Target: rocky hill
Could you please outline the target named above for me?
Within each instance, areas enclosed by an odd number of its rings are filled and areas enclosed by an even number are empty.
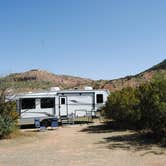
[[[16,92],[36,91],[43,90],[47,90],[51,88],[49,87],[60,87],[61,89],[80,88],[81,88],[86,85],[91,85],[93,81],[89,79],[64,75],[56,75],[43,70],[34,69],[32,70],[21,73],[17,73],[11,74],[7,76],[0,79],[0,89],[2,89],[8,87],[9,87]]]
[[[108,89],[112,91],[121,90],[122,88],[129,87],[137,87],[141,84],[151,81],[154,77],[160,75],[164,73],[166,76],[166,58],[165,60],[149,69],[136,75],[132,76],[126,76],[126,77],[113,80],[102,80],[96,81],[94,86],[97,88],[101,88]]]
[[[108,89],[112,91],[120,90],[121,89],[127,87],[137,87],[141,84],[152,80],[152,78],[156,75],[158,75],[165,71],[166,74],[166,60],[164,60],[164,61],[143,72],[133,76],[126,76],[126,77],[113,80],[98,80],[96,81],[84,78],[70,76],[64,75],[56,75],[43,70],[40,70],[36,69],[21,73],[14,73],[2,78],[0,78],[0,89],[4,89],[7,88],[13,92],[21,92],[34,91],[47,90],[51,87],[59,86],[61,89],[67,89],[82,88],[85,86],[91,86],[96,89]]]

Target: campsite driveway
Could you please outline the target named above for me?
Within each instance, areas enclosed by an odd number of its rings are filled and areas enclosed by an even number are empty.
[[[122,131],[104,130],[100,124],[93,124],[92,126],[86,125],[77,125],[61,127],[57,129],[52,131],[38,132],[32,132],[28,130],[24,130],[21,132],[26,132],[30,136],[24,136],[17,138],[9,140],[0,140],[0,166],[49,166],[115,166],[162,166],[166,165],[166,150],[156,146],[150,143],[144,142],[138,142],[138,137],[134,132],[128,131]]]

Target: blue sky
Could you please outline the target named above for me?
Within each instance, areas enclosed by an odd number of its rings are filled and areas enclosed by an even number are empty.
[[[0,0],[0,72],[1,76],[12,72],[20,72],[32,69],[43,69],[58,74],[64,74],[85,77],[95,79],[112,79],[134,74],[138,73],[158,63],[166,58],[166,0]]]

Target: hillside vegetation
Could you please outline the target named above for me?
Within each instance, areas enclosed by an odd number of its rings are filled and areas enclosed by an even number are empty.
[[[17,73],[11,74],[7,76],[0,79],[0,89],[9,88],[15,92],[37,91],[43,90],[47,90],[51,87],[59,86],[61,89],[68,89],[77,87],[81,87],[85,85],[91,85],[92,81],[93,80],[88,79],[70,76],[64,75],[56,75],[52,73],[46,72],[48,71],[38,70],[32,70],[25,72],[21,73]]]
[[[154,66],[148,70],[146,71],[159,70],[166,70],[166,58],[165,60],[158,64]]]
[[[52,73],[42,70],[38,70],[36,69],[21,73],[17,73],[9,74],[8,76],[0,78],[0,90],[5,89],[9,89],[7,90],[14,93],[18,92],[37,91],[50,89],[50,87],[54,87],[57,86],[61,88],[62,89],[69,89],[82,88],[85,86],[91,86],[96,89],[108,89],[113,92],[128,87],[138,87],[143,84],[147,82],[150,82],[156,75],[160,75],[162,73],[166,71],[166,60],[164,60],[164,61],[141,73],[133,76],[126,76],[126,77],[113,80],[94,80],[83,78],[64,75],[56,75]]]

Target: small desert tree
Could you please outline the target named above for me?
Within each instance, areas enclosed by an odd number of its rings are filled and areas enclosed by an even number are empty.
[[[0,138],[6,137],[7,136],[13,132],[16,131],[17,127],[17,123],[18,115],[16,111],[16,107],[15,102],[4,102],[6,103],[1,103],[0,106]]]
[[[11,101],[5,102],[5,98],[7,94],[7,88],[3,88],[2,90],[1,88],[0,97],[0,138],[6,137],[11,134],[11,133],[16,131],[17,127],[17,123],[18,115],[16,111],[16,103],[13,101]]]

